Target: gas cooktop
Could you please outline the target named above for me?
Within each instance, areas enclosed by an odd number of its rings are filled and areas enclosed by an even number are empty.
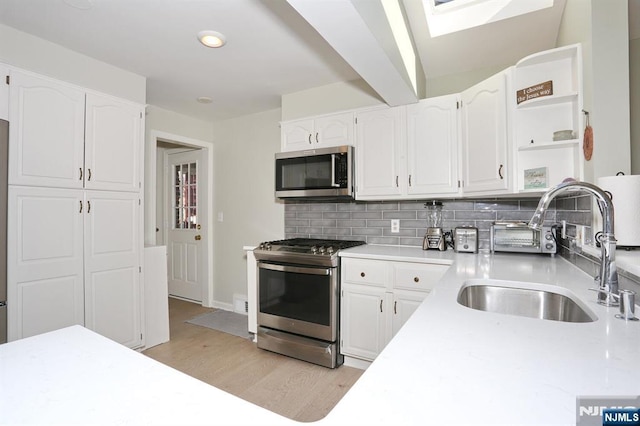
[[[366,244],[364,241],[342,240],[335,240],[296,238],[265,242],[263,242],[254,250],[254,254],[257,260],[309,265],[336,266],[338,261],[337,254],[339,250]]]

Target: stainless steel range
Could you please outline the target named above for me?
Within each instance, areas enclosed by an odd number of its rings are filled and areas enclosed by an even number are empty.
[[[343,358],[339,353],[339,263],[338,250],[365,244],[361,241],[350,241],[295,238],[261,243],[253,252],[257,261],[258,300],[258,326],[257,341],[258,347],[328,367],[334,368],[342,364]]]

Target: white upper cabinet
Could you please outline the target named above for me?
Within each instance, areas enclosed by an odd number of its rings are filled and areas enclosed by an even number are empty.
[[[83,188],[84,128],[84,109],[85,95],[83,91],[53,80],[22,72],[14,69],[11,74],[9,114],[10,122],[10,141],[9,184],[71,188]]]
[[[9,112],[11,141],[9,183],[13,185],[23,185],[68,188],[85,188],[136,192],[140,190],[140,180],[143,112],[141,106],[84,91],[78,88],[50,79],[13,69],[11,75]]]
[[[8,79],[10,75],[10,68],[3,64],[0,64],[0,119],[5,120],[9,120],[9,83]]]
[[[407,194],[413,196],[436,195],[454,195],[458,193],[458,128],[459,124],[457,107],[459,103],[459,95],[449,95],[425,99],[416,104],[408,105],[406,109],[407,133],[407,165],[408,179]]]
[[[565,178],[584,179],[582,142],[583,136],[582,54],[580,45],[571,45],[538,53],[527,57],[518,62],[514,69],[514,115],[514,144],[516,152],[517,170],[517,192],[534,192],[543,191],[562,182]],[[561,131],[567,131],[563,136],[553,134]]]
[[[373,110],[356,113],[357,127],[356,160],[356,199],[390,199],[398,197],[405,193],[408,183],[406,171],[406,157],[404,151],[404,121],[401,107],[390,108],[386,107]]]
[[[88,93],[86,99],[85,170],[85,188],[90,189],[117,190],[122,191],[138,191],[140,187],[140,180],[141,138],[142,110],[139,106],[104,96]]]
[[[507,108],[506,93],[508,70],[497,74],[461,93],[462,103],[461,113],[462,121],[462,150],[463,182],[462,189],[463,193],[506,193],[510,187],[508,157]]]
[[[353,112],[346,112],[344,113],[334,114],[307,119],[283,122],[281,126],[281,135],[282,151],[291,151],[347,145],[354,146],[354,116]]]
[[[358,200],[413,199],[434,196],[455,196],[458,192],[458,94],[422,100],[418,103],[402,107],[384,108],[356,113],[357,119],[357,136],[356,155],[358,163],[356,168],[357,184],[356,196]]]

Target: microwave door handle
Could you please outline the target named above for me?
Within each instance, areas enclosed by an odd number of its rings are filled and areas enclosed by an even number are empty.
[[[331,154],[331,186],[334,187],[339,187],[340,185],[336,183],[335,179],[336,177],[335,175],[336,171],[335,164],[336,158],[336,154]]]

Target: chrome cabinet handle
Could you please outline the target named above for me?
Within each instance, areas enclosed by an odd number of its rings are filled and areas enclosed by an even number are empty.
[[[89,199],[87,202],[87,213],[90,213],[91,209],[91,205]]]
[[[396,187],[400,186],[399,185],[398,176],[396,176]]]
[[[502,173],[503,167],[503,166],[504,165],[500,164],[498,172],[500,179],[504,179],[504,177]]]
[[[312,144],[311,138],[311,134],[308,135],[308,140],[309,144]]]
[[[315,135],[316,143],[319,143],[318,134],[318,133],[317,131]]]
[[[411,175],[409,175],[409,179],[408,181],[410,188],[412,186],[411,177]]]
[[[397,314],[397,301],[394,301],[394,314]]]
[[[82,213],[83,207],[83,203],[81,199],[79,202],[79,213]]]
[[[383,310],[383,301],[381,298],[380,303],[380,311],[382,314]]]
[[[79,168],[79,180],[82,180],[83,176],[83,172],[82,168]]]
[[[92,180],[91,179],[92,173],[90,168],[88,168],[88,181]]]

